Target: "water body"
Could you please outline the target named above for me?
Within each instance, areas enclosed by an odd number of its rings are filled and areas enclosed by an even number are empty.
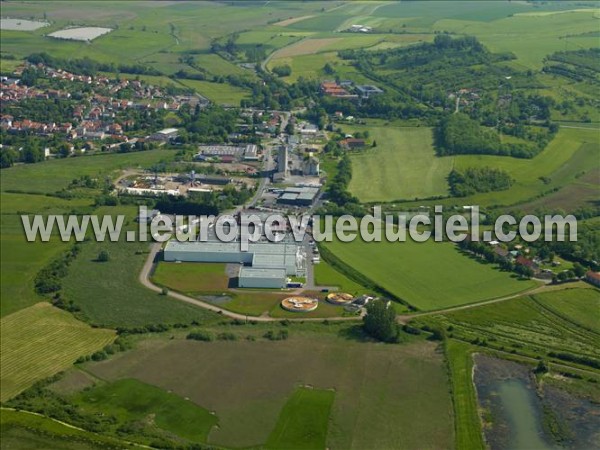
[[[533,392],[526,385],[521,379],[507,379],[499,381],[498,392],[499,399],[502,404],[502,408],[506,415],[506,419],[510,430],[510,437],[507,449],[513,450],[526,449],[556,449],[557,447],[549,445],[542,437],[543,432],[540,412],[539,401]]]
[[[543,421],[543,405],[536,393],[536,387],[528,367],[520,364],[479,354],[474,356],[475,365],[474,380],[477,392],[479,407],[483,410],[484,430],[486,442],[492,450],[556,450],[553,440],[544,432]]]

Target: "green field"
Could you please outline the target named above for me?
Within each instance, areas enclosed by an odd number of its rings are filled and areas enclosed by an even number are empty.
[[[354,131],[368,129],[372,140],[377,141],[377,147],[367,149],[351,156],[353,173],[349,188],[351,192],[364,202],[389,201],[447,195],[448,189],[446,178],[452,168],[452,158],[440,158],[436,156],[432,144],[432,132],[430,128],[364,127],[351,127]]]
[[[547,308],[556,314],[578,325],[594,331],[600,334],[600,292],[596,289],[591,288],[589,289],[568,289],[537,295],[533,297],[539,304]]]
[[[0,224],[2,231],[0,238],[0,251],[2,270],[0,276],[0,295],[2,299],[0,306],[0,317],[43,300],[34,290],[34,279],[39,270],[67,248],[67,244],[59,241],[57,237],[49,242],[43,243],[39,241],[31,243],[27,242],[22,226],[20,214],[62,214],[72,210],[87,211],[91,210],[90,199],[78,199],[68,200],[40,195],[17,194],[2,192],[0,199]]]
[[[160,429],[194,442],[205,442],[210,431],[217,423],[217,418],[208,411],[178,396],[153,386],[131,379],[123,379],[107,384],[98,385],[74,396],[73,403],[80,406],[82,411],[90,413],[115,416],[121,423],[131,423],[142,422],[152,418],[150,427],[156,426]]]
[[[358,239],[350,243],[346,243],[335,240],[330,243],[321,243],[338,258],[377,284],[420,310],[434,310],[511,295],[531,288],[536,285],[534,281],[526,280],[518,280],[506,272],[502,272],[492,266],[474,260],[460,253],[457,247],[450,243],[438,243],[431,240],[421,243],[408,240],[404,242],[378,242],[368,243]]]
[[[326,448],[327,431],[329,423],[329,416],[335,395],[334,391],[310,389],[301,387],[296,390],[283,408],[276,425],[265,445],[266,449],[319,449]]]
[[[359,295],[367,292],[367,290],[359,284],[338,271],[322,259],[319,264],[314,265],[315,284],[322,286],[333,286],[338,287],[341,292],[346,292],[355,295]]]
[[[171,263],[162,261],[158,265],[152,277],[154,282],[160,285],[165,286],[184,293],[193,292],[222,292],[228,288],[228,278],[225,272],[225,264],[221,263]]]
[[[99,178],[114,175],[117,170],[128,168],[147,168],[159,161],[163,160],[168,161],[173,159],[175,152],[167,150],[151,150],[142,152],[88,156],[52,160],[34,164],[23,164],[2,170],[2,178],[0,184],[2,191],[15,190],[30,193],[38,193],[43,194],[52,193],[67,187],[72,180],[81,176],[86,175]]]
[[[248,97],[250,92],[242,88],[223,83],[217,83],[208,81],[190,80],[180,80],[181,84],[191,88],[200,94],[206,97],[210,100],[218,104],[234,106],[238,107],[241,100]]]
[[[1,376],[0,401],[6,401],[37,381],[55,374],[69,367],[80,356],[88,355],[102,348],[113,340],[115,336],[113,331],[101,329],[92,329],[87,325],[74,319],[70,314],[54,307],[47,303],[40,303],[2,318],[0,324],[2,331],[0,358]]]
[[[0,412],[0,431],[2,435],[2,448],[17,450],[34,450],[59,448],[63,450],[96,450],[110,448],[124,448],[128,444],[117,439],[103,436],[93,433],[77,429],[48,418],[31,413],[19,411],[13,411],[3,408]]]
[[[82,315],[92,323],[108,327],[116,327],[139,326],[162,323],[189,323],[194,320],[199,321],[212,320],[215,316],[206,310],[183,303],[149,290],[140,284],[138,278],[149,251],[149,242],[125,242],[124,231],[119,242],[98,242],[94,240],[83,243],[76,261],[69,268],[69,272],[63,281],[63,289],[65,297],[75,302],[81,309]],[[112,215],[123,214],[127,216],[125,231],[138,229],[133,219],[137,213],[135,207],[127,206],[100,208],[95,212],[100,215]],[[108,251],[110,258],[109,262],[101,263],[96,261],[98,254],[104,249]]]
[[[299,411],[318,407],[318,431],[324,426],[319,417],[330,417],[326,437],[326,447],[333,449],[362,448],[451,448],[453,443],[452,409],[443,360],[435,345],[424,341],[395,345],[372,344],[337,336],[349,327],[332,325],[317,334],[299,324],[288,326],[290,337],[284,341],[271,342],[266,340],[227,342],[223,341],[201,342],[180,339],[148,341],[142,346],[110,360],[86,365],[86,370],[103,379],[110,381],[122,378],[134,378],[184,397],[216,414],[220,425],[209,434],[209,444],[230,447],[260,446],[278,437],[271,432],[281,429],[281,423]],[[298,385],[309,385],[318,390],[336,390],[330,414],[324,410],[331,401],[320,398],[291,411],[285,406]],[[304,420],[282,436],[293,436],[294,441],[304,428]],[[255,326],[248,325],[245,331],[240,326],[232,329],[251,333]],[[321,441],[320,432],[310,437],[311,442]],[[284,446],[294,445],[291,441]]]

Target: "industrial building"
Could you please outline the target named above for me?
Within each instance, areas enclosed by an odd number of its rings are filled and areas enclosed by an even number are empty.
[[[272,269],[248,267],[242,266],[240,269],[238,277],[238,286],[241,288],[285,288],[287,284],[287,278],[284,269]]]
[[[319,187],[287,187],[281,194],[277,200],[278,203],[299,206],[310,206],[315,199],[319,191]]]
[[[200,262],[242,264],[239,278],[241,287],[285,287],[288,276],[302,277],[306,275],[306,256],[301,247],[295,243],[287,242],[257,242],[248,244],[248,251],[241,251],[240,242],[221,242],[217,241],[201,242],[180,242],[172,240],[167,243],[164,250],[164,260],[168,262],[180,261],[185,262]]]

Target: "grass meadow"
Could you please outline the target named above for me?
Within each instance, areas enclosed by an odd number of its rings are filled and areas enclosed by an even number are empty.
[[[217,423],[217,418],[208,411],[176,395],[134,379],[122,379],[111,383],[96,385],[92,388],[76,394],[73,398],[73,403],[81,407],[84,412],[105,415],[111,415],[117,418],[121,424],[147,420],[149,416],[154,419],[146,426],[151,429],[155,427],[162,431],[168,432],[193,442],[205,442],[210,431]]]
[[[423,198],[448,194],[447,176],[451,170],[453,162],[451,158],[440,158],[436,156],[432,143],[432,130],[426,127],[404,128],[379,126],[375,127],[349,127],[354,131],[368,129],[372,140],[376,141],[377,147],[364,150],[351,156],[353,173],[349,188],[351,193],[357,196],[362,202],[389,201],[405,199]]]
[[[127,230],[137,230],[137,224],[133,220],[136,214],[136,207],[128,206],[98,208],[96,213],[100,215],[112,215],[123,214],[127,216],[120,242],[97,242],[93,240],[83,243],[76,262],[70,266],[68,274],[63,280],[63,295],[80,307],[82,316],[92,323],[107,327],[131,327],[162,323],[189,323],[195,320],[201,322],[214,319],[215,315],[205,310],[172,299],[145,288],[139,282],[138,277],[149,251],[149,243],[139,242],[126,242],[124,235]],[[97,262],[98,254],[104,249],[108,251],[111,259],[107,262]]]
[[[2,443],[3,447],[19,450],[33,450],[57,448],[64,450],[98,450],[104,448],[125,448],[128,444],[117,439],[77,429],[42,416],[27,412],[2,409],[0,413],[0,431],[2,435]]]
[[[90,199],[80,199],[68,200],[40,195],[7,193],[0,193],[0,224],[2,231],[0,238],[0,260],[2,268],[0,275],[0,295],[2,299],[0,306],[0,316],[4,316],[43,300],[34,290],[34,280],[39,270],[59,254],[67,249],[68,244],[61,242],[56,235],[48,242],[27,242],[22,224],[21,214],[63,214],[73,210],[90,212],[91,208]]]
[[[167,150],[150,150],[150,151],[119,154],[111,154],[75,157],[62,160],[56,159],[34,164],[26,164],[14,166],[10,168],[2,170],[2,178],[0,184],[2,192],[13,190],[22,192],[45,194],[55,192],[67,187],[72,180],[84,175],[101,178],[107,176],[113,176],[117,170],[128,168],[146,168],[162,160],[173,160],[175,152]]]
[[[180,80],[181,84],[193,89],[210,100],[218,104],[239,107],[241,100],[248,97],[250,93],[248,90],[230,85],[225,83],[218,83],[207,81],[193,80],[189,80]]]
[[[0,322],[2,333],[0,352],[0,401],[6,401],[37,381],[55,374],[71,366],[78,357],[91,354],[109,344],[115,337],[114,330],[94,329],[83,323],[78,321],[70,314],[54,307],[47,303],[42,302],[2,318]]]
[[[294,437],[284,447],[293,447],[301,436],[323,448],[321,437],[324,423],[319,419],[314,434],[305,435],[303,422],[326,417],[330,399],[319,398],[297,399],[294,395],[298,386],[309,385],[316,390],[335,390],[326,437],[326,447],[333,449],[360,448],[449,448],[454,441],[451,403],[443,359],[434,344],[421,340],[399,345],[386,345],[363,342],[350,337],[336,336],[337,332],[349,328],[332,325],[329,333],[316,333],[303,329],[302,325],[289,326],[288,340],[274,342],[265,340],[228,342],[224,341],[200,342],[181,339],[149,341],[108,361],[86,365],[86,370],[103,379],[110,381],[122,378],[133,378],[172,392],[216,413],[220,425],[209,433],[208,443],[216,446],[247,447],[276,444],[278,435]],[[283,421],[314,410],[315,417],[291,424],[294,428],[281,434]]]
[[[473,370],[472,347],[468,344],[453,340],[446,340],[445,349],[451,383],[454,411],[455,441],[455,448],[460,449],[466,448],[476,450],[481,450],[485,448],[481,429],[476,395],[472,377]]]
[[[454,166],[458,169],[489,166],[505,170],[513,177],[514,183],[509,190],[475,194],[461,199],[452,198],[440,200],[420,200],[418,204],[434,204],[453,205],[457,204],[498,205],[513,205],[521,203],[542,204],[545,200],[543,195],[550,193],[549,203],[564,204],[561,187],[571,192],[575,189],[583,196],[587,191],[587,197],[578,199],[584,202],[593,200],[592,192],[598,185],[594,176],[600,139],[596,129],[585,129],[563,128],[544,150],[533,159],[521,159],[502,156],[480,155],[460,155],[448,157],[437,157],[433,149],[431,129],[423,127],[406,128],[380,126],[378,120],[374,125],[360,126],[346,126],[345,130],[351,132],[369,130],[371,139],[377,141],[377,147],[364,150],[351,155],[353,166],[353,175],[349,190],[363,202],[387,202],[418,199],[448,194],[447,176]]]
[[[228,278],[225,272],[226,263],[173,263],[161,261],[157,266],[152,277],[154,282],[160,285],[169,287],[180,292],[200,292],[204,291],[211,292],[222,292],[228,288]]]
[[[292,396],[283,407],[276,425],[266,443],[265,448],[270,449],[321,449],[327,447],[326,442],[331,409],[335,396],[335,392],[331,390],[320,390],[311,388],[301,387],[296,389]]]
[[[530,289],[537,284],[532,280],[519,280],[509,273],[500,271],[492,265],[482,263],[460,253],[456,245],[446,242],[440,243],[430,240],[419,244],[409,239],[405,242],[376,242],[368,243],[359,239],[346,243],[335,240],[330,243],[321,243],[339,259],[358,271],[378,285],[420,310],[434,310],[511,295]]]

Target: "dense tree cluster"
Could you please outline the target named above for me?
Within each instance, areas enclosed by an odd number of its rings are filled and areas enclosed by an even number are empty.
[[[513,182],[513,180],[507,172],[502,170],[488,167],[471,167],[464,170],[454,169],[450,172],[448,179],[451,195],[458,197],[463,197],[480,192],[498,191],[509,189]]]
[[[396,320],[396,313],[389,303],[382,300],[375,300],[366,305],[367,314],[363,318],[363,328],[366,333],[377,340],[390,343],[399,342],[400,338],[400,328]]]

